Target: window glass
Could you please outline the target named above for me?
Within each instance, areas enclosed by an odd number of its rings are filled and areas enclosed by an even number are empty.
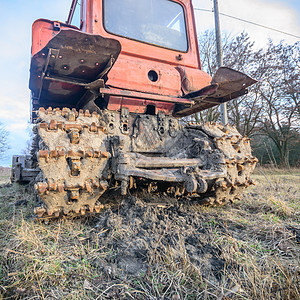
[[[77,1],[76,8],[75,6],[75,11],[72,19],[71,24],[79,28],[80,28],[80,7],[81,7],[79,3],[78,2],[80,1]]]
[[[188,50],[185,21],[183,8],[180,4],[167,0],[104,0],[104,26],[108,32],[144,42],[153,44],[184,52]]]

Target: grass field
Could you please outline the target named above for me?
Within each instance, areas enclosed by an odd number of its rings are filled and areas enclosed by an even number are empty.
[[[232,299],[300,299],[300,171],[296,169],[288,170],[258,169],[254,176],[258,184],[248,189],[241,201],[222,208],[200,206],[192,203],[184,203],[164,200],[164,204],[152,205],[151,201],[161,201],[154,196],[142,195],[132,195],[120,200],[118,207],[104,211],[96,217],[72,220],[62,220],[45,224],[34,221],[32,211],[35,205],[34,197],[27,191],[28,187],[7,184],[8,176],[0,177],[0,299],[215,299],[221,300]]]
[[[2,185],[10,182],[10,168],[6,167],[0,167],[0,185]]]

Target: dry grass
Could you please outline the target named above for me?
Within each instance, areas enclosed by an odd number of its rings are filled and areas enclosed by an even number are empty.
[[[96,217],[88,219],[59,221],[46,224],[34,222],[31,213],[34,206],[34,199],[26,190],[26,186],[14,186],[2,185],[0,189],[0,299],[212,299],[300,299],[299,259],[300,251],[300,172],[296,170],[288,171],[264,169],[256,172],[254,176],[258,184],[247,191],[243,199],[234,205],[222,208],[208,208],[193,204],[176,204],[170,207],[162,208],[147,205],[147,202],[133,197],[124,200],[117,209],[109,210]]]
[[[0,185],[3,184],[9,183],[10,172],[10,168],[8,167],[1,167],[0,165]]]

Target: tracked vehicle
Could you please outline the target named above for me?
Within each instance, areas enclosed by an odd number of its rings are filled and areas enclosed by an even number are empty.
[[[12,180],[20,182],[34,180],[36,192],[44,205],[35,209],[38,217],[58,217],[63,215],[99,212],[102,207],[103,193],[111,188],[118,189],[123,196],[132,189],[143,188],[150,192],[168,193],[176,197],[191,197],[208,204],[223,204],[238,198],[244,188],[253,183],[250,177],[257,160],[251,154],[249,139],[241,136],[231,125],[188,123],[182,121],[182,117],[187,117],[245,94],[247,90],[255,81],[244,74],[224,67],[219,69],[212,78],[201,69],[192,1],[188,0],[82,0],[80,6],[81,14],[79,28],[70,24],[78,1],[73,0],[67,23],[42,19],[34,21],[32,35],[32,54],[29,86],[32,93],[31,102],[31,120],[34,125],[34,136],[31,156],[13,156]]]

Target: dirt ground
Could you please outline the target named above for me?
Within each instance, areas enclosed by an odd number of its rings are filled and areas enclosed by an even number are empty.
[[[111,193],[106,197],[117,204],[96,216],[79,219],[54,221],[46,224],[35,222],[32,211],[36,203],[27,186],[22,186],[7,184],[4,179],[0,185],[0,299],[216,299],[300,299],[300,170],[273,170],[258,169],[254,177],[258,184],[248,189],[241,201],[225,207],[205,207],[195,203],[147,194],[134,194],[123,198]]]

